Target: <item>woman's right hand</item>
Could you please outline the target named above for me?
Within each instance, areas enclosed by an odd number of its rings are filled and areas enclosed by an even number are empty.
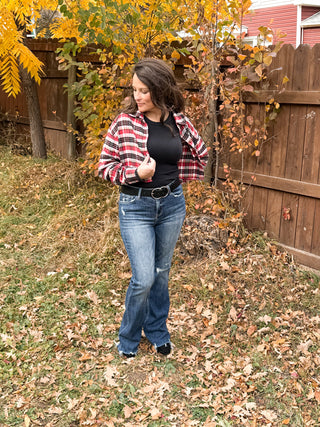
[[[149,153],[144,160],[137,169],[138,174],[141,180],[151,179],[155,173],[156,163],[154,159],[150,157]]]

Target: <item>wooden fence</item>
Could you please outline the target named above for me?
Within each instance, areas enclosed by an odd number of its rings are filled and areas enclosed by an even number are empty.
[[[262,114],[267,101],[273,97],[281,104],[281,110],[269,134],[269,142],[265,143],[261,151],[261,156],[257,159],[249,155],[245,158],[243,174],[245,182],[249,187],[245,202],[246,220],[248,227],[253,230],[264,230],[288,249],[298,262],[320,270],[320,74],[320,44],[315,44],[312,49],[309,45],[300,45],[296,50],[290,45],[284,45],[275,59],[269,76],[270,86],[269,90],[257,90],[245,100],[248,114],[258,117]],[[231,162],[232,176],[238,178],[242,175],[239,161],[234,158]],[[285,76],[289,78],[284,91],[278,94]],[[221,171],[220,177],[224,177]]]
[[[72,104],[68,103],[68,95],[64,86],[68,83],[68,72],[59,70],[56,50],[62,45],[58,41],[50,39],[45,40],[29,39],[27,43],[28,48],[44,63],[44,75],[38,88],[38,92],[47,148],[57,154],[65,158],[69,156],[70,142],[68,136],[67,127],[68,117],[70,122],[70,110],[68,115],[68,108],[73,111]],[[6,96],[8,95],[0,88],[0,120],[3,115],[9,120],[16,123],[19,131],[28,135],[30,132],[26,98],[23,91],[15,98]],[[77,56],[77,61],[86,61],[100,65],[98,55],[92,55],[96,47],[89,46],[84,49]],[[183,76],[184,66],[182,62],[176,68],[176,76],[178,81],[183,81]],[[78,143],[77,148],[78,154],[83,152],[83,145]],[[81,124],[78,130],[82,130]]]
[[[67,131],[66,124],[67,116],[68,96],[63,86],[68,80],[68,73],[58,69],[57,55],[55,52],[59,45],[56,41],[40,40],[28,40],[28,46],[44,64],[44,70],[45,74],[38,89],[39,99],[45,134],[46,141],[48,148],[65,157],[67,154],[67,146],[66,142],[67,136]],[[15,98],[8,96],[0,89],[0,113],[7,115],[9,119],[15,122],[20,132],[29,134],[29,122],[26,99],[23,91]]]
[[[259,117],[263,111],[266,103],[273,95],[281,105],[281,111],[269,134],[270,141],[264,145],[258,160],[249,155],[245,160],[243,173],[244,181],[249,187],[245,203],[247,227],[254,230],[265,230],[272,237],[288,248],[299,262],[320,270],[320,89],[320,43],[311,48],[307,45],[300,45],[296,50],[290,45],[284,45],[273,63],[269,79],[271,85],[268,90],[256,90],[246,101],[248,114]],[[59,71],[56,59],[57,42],[48,41],[30,40],[29,46],[45,65],[45,75],[39,88],[39,97],[47,144],[50,149],[65,157],[68,149],[66,128],[68,97],[63,85],[68,81],[67,72]],[[9,98],[0,90],[0,112],[6,113],[21,126],[27,128],[29,123],[25,97],[23,93],[14,98]],[[241,166],[237,159],[231,159],[232,175],[237,178],[241,175]],[[277,94],[284,76],[288,76],[289,80],[283,93]],[[178,79],[182,78],[183,64],[177,67]],[[222,169],[218,177],[223,178]]]

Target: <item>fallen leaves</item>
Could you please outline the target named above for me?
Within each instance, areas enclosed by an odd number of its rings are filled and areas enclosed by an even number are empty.
[[[237,311],[233,305],[230,309],[228,316],[229,320],[232,322],[236,322],[237,320]]]
[[[268,421],[273,422],[277,419],[277,415],[274,411],[270,410],[264,410],[260,412],[262,413],[260,414],[264,415],[262,416],[268,420]]]
[[[31,422],[31,421],[28,415],[26,414],[24,417],[24,425],[25,427],[29,427]]]
[[[307,356],[311,355],[310,354],[309,349],[309,347],[313,345],[313,342],[310,338],[308,341],[301,343],[297,346],[297,350]]]
[[[116,382],[115,378],[118,374],[118,371],[116,367],[110,365],[108,366],[107,366],[103,374],[103,377],[106,381],[109,386],[114,387],[118,385],[117,380]]]
[[[21,425],[25,427],[70,425],[119,427],[171,425],[175,427],[202,426],[210,427],[229,426],[253,427],[289,425],[319,426],[320,420],[320,350],[319,281],[316,275],[300,270],[274,242],[265,244],[260,237],[249,235],[232,250],[226,248],[223,230],[217,230],[213,221],[196,217],[187,222],[181,252],[177,249],[170,280],[171,308],[168,323],[174,347],[170,357],[162,358],[154,352],[147,340],[143,338],[136,358],[131,360],[120,359],[114,344],[122,316],[127,282],[130,277],[129,264],[115,230],[115,203],[104,204],[106,190],[96,183],[85,193],[63,195],[58,177],[52,167],[41,179],[56,186],[53,200],[49,189],[46,193],[48,202],[69,217],[57,213],[38,224],[30,222],[30,215],[23,220],[23,199],[17,203],[20,225],[12,224],[16,237],[2,222],[3,243],[0,247],[0,322],[2,326],[0,337],[0,425]],[[39,201],[27,192],[26,201]],[[113,216],[103,216],[109,206]],[[57,195],[63,199],[60,206]],[[209,232],[205,239],[200,236]],[[93,251],[92,242],[97,244]]]
[[[88,291],[86,294],[87,297],[96,305],[100,303],[101,303],[101,299],[98,298],[97,294],[93,291]]]
[[[255,325],[250,325],[247,330],[247,334],[249,337],[253,335],[256,331],[257,330],[257,326]]]

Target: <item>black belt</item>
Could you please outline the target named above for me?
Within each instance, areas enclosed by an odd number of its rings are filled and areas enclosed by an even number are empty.
[[[165,186],[154,188],[144,188],[124,185],[120,186],[120,191],[125,194],[132,195],[137,195],[151,197],[154,199],[158,199],[167,197],[171,192],[172,191],[180,185],[180,181],[181,180],[177,179],[176,180],[169,184]]]

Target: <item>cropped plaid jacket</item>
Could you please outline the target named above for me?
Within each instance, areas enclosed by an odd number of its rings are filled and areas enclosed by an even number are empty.
[[[146,156],[147,154],[148,126],[144,118],[143,114],[138,111],[135,115],[124,113],[119,114],[110,126],[104,142],[98,167],[98,172],[99,176],[118,185],[133,185],[138,182],[135,172]],[[188,118],[182,113],[174,114],[174,118],[179,131],[182,142],[182,156],[178,163],[179,173],[179,177],[182,182],[192,180],[203,179],[205,166],[208,158],[207,150],[202,139]]]

